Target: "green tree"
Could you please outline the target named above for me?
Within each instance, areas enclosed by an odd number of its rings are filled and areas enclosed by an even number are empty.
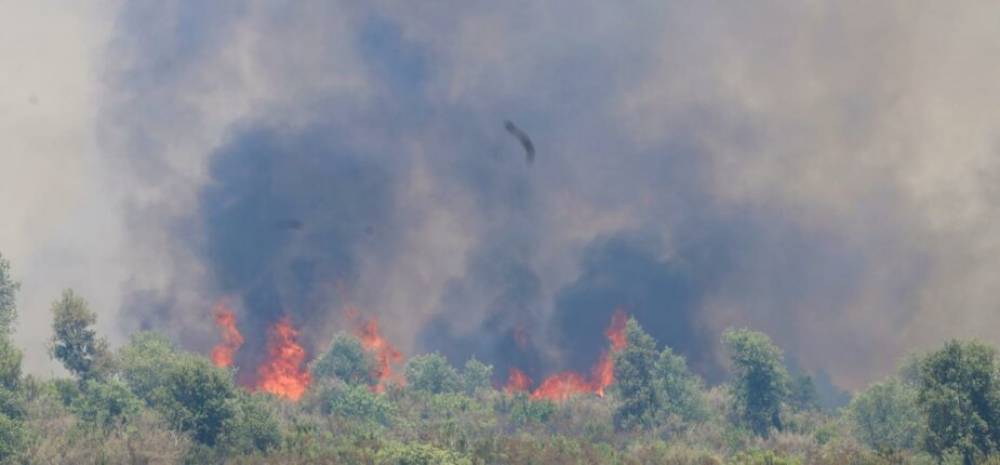
[[[22,352],[12,343],[13,325],[17,318],[16,299],[20,284],[12,279],[9,262],[0,253],[0,460],[5,462],[21,455],[27,438],[27,432],[23,423],[25,407],[21,378]]]
[[[13,325],[17,318],[16,299],[20,284],[14,280],[11,275],[9,262],[0,253],[0,334],[4,335],[8,335],[13,332]]]
[[[10,336],[0,335],[0,388],[12,391],[19,389],[22,373],[22,353],[11,341]]]
[[[622,429],[631,429],[637,427],[647,427],[651,425],[661,406],[660,394],[656,384],[656,367],[658,356],[654,339],[644,331],[634,318],[630,318],[626,324],[626,347],[614,354],[614,376],[616,388],[621,403],[616,412],[615,417],[616,426]]]
[[[684,357],[673,353],[668,346],[660,354],[655,367],[655,376],[659,391],[662,407],[665,412],[676,415],[686,420],[699,420],[704,419],[707,413],[707,407],[702,393],[703,383],[699,377],[689,371]]]
[[[917,390],[895,379],[890,380],[875,384],[857,395],[846,408],[846,416],[855,437],[867,446],[880,453],[890,453],[915,447],[923,429],[923,422],[917,402]]]
[[[175,348],[166,338],[159,334],[151,332],[140,332],[132,336],[130,342],[119,351],[118,357],[121,375],[134,393],[144,400],[151,399],[154,394],[154,390],[166,384],[167,368],[175,363],[178,356]]]
[[[818,392],[812,376],[804,373],[792,377],[789,389],[788,404],[795,409],[801,411],[819,410],[820,406]]]
[[[781,429],[780,409],[788,394],[788,375],[784,366],[782,352],[765,334],[747,329],[729,329],[724,332],[722,341],[732,364],[735,377],[731,386],[736,412],[747,427],[757,435],[767,437],[771,428]]]
[[[315,380],[336,378],[353,385],[366,385],[373,384],[372,374],[375,366],[374,360],[370,353],[364,350],[360,342],[355,337],[344,334],[338,334],[333,339],[328,349],[316,361],[310,370]]]
[[[438,448],[430,444],[414,443],[406,444],[390,443],[378,452],[375,463],[379,465],[472,465],[470,460],[454,452]]]
[[[118,380],[111,380],[103,382],[88,380],[82,384],[79,394],[73,398],[70,408],[78,418],[86,423],[105,429],[110,429],[127,421],[139,413],[141,402],[128,388],[126,384]]]
[[[50,342],[50,356],[61,361],[65,368],[82,380],[100,378],[108,374],[111,368],[111,354],[104,339],[98,337],[92,326],[96,323],[96,314],[88,308],[87,303],[68,288],[63,293],[61,298],[52,304],[53,321],[52,326],[54,334]]]
[[[212,447],[218,442],[223,431],[237,413],[236,388],[227,370],[215,367],[204,357],[176,351],[163,337],[150,333],[140,333],[122,350],[119,357],[122,377],[129,385],[132,391],[148,405],[161,413],[174,429],[191,433],[193,440]]]
[[[342,385],[329,391],[327,399],[327,407],[330,413],[340,418],[351,419],[364,423],[370,423],[388,426],[394,414],[394,406],[386,397],[374,394],[367,387],[356,385]]]
[[[995,349],[980,342],[950,341],[941,349],[926,356],[919,364],[919,379],[917,400],[927,422],[926,450],[939,459],[950,452],[960,454],[965,465],[972,465],[982,458],[997,451],[1000,444],[1000,387]]]
[[[462,383],[457,372],[443,356],[437,353],[431,353],[412,357],[407,363],[405,373],[408,388],[419,391],[429,392],[434,394],[447,393],[454,393],[461,390]]]
[[[233,454],[251,454],[255,452],[266,452],[279,447],[282,439],[280,427],[273,408],[270,403],[271,397],[265,394],[252,394],[240,391],[237,396],[229,402],[233,405],[233,415],[224,422],[222,437],[220,441],[227,452]]]
[[[493,366],[481,362],[475,358],[470,358],[466,363],[462,372],[462,380],[466,394],[471,395],[475,394],[478,390],[491,388],[491,380],[493,373]]]
[[[497,411],[508,413],[512,424],[519,426],[534,424],[539,424],[548,422],[556,412],[557,406],[553,401],[545,399],[532,399],[527,393],[519,392],[508,398],[501,398],[497,406]]]

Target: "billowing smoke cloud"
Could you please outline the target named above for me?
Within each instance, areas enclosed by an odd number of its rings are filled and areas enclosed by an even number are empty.
[[[997,95],[983,95],[1000,73],[976,32],[992,37],[990,3],[773,3],[766,6],[690,2],[409,3],[387,2],[218,2],[126,1],[104,68],[107,84],[100,124],[107,160],[128,199],[129,262],[121,322],[127,331],[146,327],[168,332],[190,347],[204,350],[214,341],[210,312],[214,299],[234,298],[248,340],[241,364],[252,366],[265,326],[286,313],[305,331],[309,350],[318,350],[339,327],[339,313],[347,303],[380,317],[388,336],[408,351],[440,350],[458,362],[473,354],[504,369],[518,365],[532,373],[591,364],[604,341],[600,334],[615,308],[623,307],[712,381],[723,376],[717,336],[726,325],[748,325],[767,331],[808,370],[829,372],[837,383],[855,387],[890,368],[903,351],[954,335],[1000,336],[991,327],[998,263],[990,175],[995,169]],[[502,124],[509,119],[531,136],[537,156],[530,166]]]

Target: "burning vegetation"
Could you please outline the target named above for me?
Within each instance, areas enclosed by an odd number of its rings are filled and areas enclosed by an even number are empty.
[[[211,359],[216,366],[223,367],[229,367],[233,365],[233,358],[236,352],[244,344],[244,338],[236,327],[236,320],[235,313],[223,302],[219,302],[215,307],[215,321],[221,332],[222,341],[214,347],[211,353]]]
[[[532,398],[563,401],[575,395],[592,393],[603,398],[606,388],[614,382],[614,368],[613,355],[626,347],[625,326],[627,314],[617,309],[605,334],[610,344],[610,350],[604,350],[596,364],[592,367],[589,378],[575,371],[564,371],[548,376],[532,391],[533,379],[516,367],[510,368],[504,389],[506,393],[529,392]],[[267,358],[258,366],[256,382],[251,387],[294,401],[300,399],[307,390],[313,377],[305,367],[307,352],[297,341],[298,333],[287,316],[269,327],[267,345]],[[348,307],[345,313],[347,319],[354,327],[352,332],[366,352],[372,356],[374,362],[371,375],[373,383],[369,388],[375,393],[383,393],[390,382],[403,386],[407,382],[398,369],[403,360],[403,353],[387,340],[381,332],[377,318],[363,318],[355,307]],[[223,301],[215,307],[215,321],[221,332],[222,340],[213,348],[211,356],[213,363],[220,367],[232,367],[235,352],[244,344],[244,339],[236,326],[236,315]]]
[[[380,333],[377,319],[373,317],[366,321],[362,321],[359,327],[354,331],[354,335],[358,338],[365,350],[373,354],[376,364],[372,376],[377,382],[372,386],[372,390],[377,393],[384,392],[387,382],[394,382],[398,384],[405,384],[405,379],[392,368],[401,363],[404,355]]]
[[[292,400],[299,400],[307,389],[311,381],[311,375],[303,366],[307,353],[297,341],[298,331],[293,328],[289,319],[285,316],[270,328],[268,336],[268,359],[257,369],[258,376],[257,389]]]
[[[623,310],[617,310],[614,314],[610,325],[605,333],[611,345],[611,351],[603,351],[599,360],[591,370],[591,375],[589,379],[574,371],[563,371],[545,378],[531,394],[531,398],[562,401],[574,395],[593,393],[603,398],[606,388],[614,382],[614,373],[613,354],[625,348],[626,344],[625,327],[627,316]],[[512,368],[509,373],[507,383],[504,389],[507,393],[522,392],[530,389],[532,381],[524,372],[517,368]]]
[[[252,388],[292,400],[299,400],[307,389],[311,381],[311,375],[304,366],[307,354],[304,348],[297,342],[298,332],[293,326],[289,318],[285,317],[271,326],[268,332],[267,349],[267,357],[257,369],[257,378]],[[226,368],[233,366],[234,355],[244,343],[244,339],[237,327],[235,314],[223,301],[215,306],[215,321],[221,332],[222,341],[212,349],[211,358],[214,365]]]

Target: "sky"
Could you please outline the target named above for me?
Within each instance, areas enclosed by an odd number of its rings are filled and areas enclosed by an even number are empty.
[[[474,354],[504,370],[518,365],[533,373],[589,366],[602,346],[602,330],[617,307],[633,315],[661,342],[686,355],[694,368],[712,382],[725,378],[718,337],[726,326],[747,326],[770,334],[797,366],[854,390],[891,372],[903,356],[960,336],[1000,343],[1000,222],[996,205],[1000,122],[1000,32],[994,24],[1000,5],[986,1],[669,1],[434,2],[117,0],[0,2],[0,228],[0,249],[21,285],[17,336],[29,373],[58,374],[46,351],[51,303],[63,288],[74,288],[98,311],[98,329],[116,346],[140,329],[160,330],[190,350],[205,351],[217,340],[210,309],[222,298],[232,303],[247,335],[246,366],[259,358],[267,326],[287,314],[313,354],[345,327],[345,308],[378,317],[387,335],[408,354],[439,350],[457,363]],[[531,136],[537,155],[531,164],[503,125],[509,119]]]

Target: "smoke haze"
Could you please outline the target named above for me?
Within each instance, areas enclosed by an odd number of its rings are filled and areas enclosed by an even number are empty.
[[[236,364],[251,367],[263,353],[266,327],[286,315],[300,328],[307,351],[316,353],[345,325],[343,311],[349,304],[378,317],[384,333],[407,354],[438,350],[459,363],[473,355],[496,365],[498,379],[516,365],[533,378],[554,369],[590,367],[605,343],[603,332],[616,308],[623,308],[712,382],[725,376],[717,336],[729,324],[765,330],[807,371],[828,374],[836,384],[855,389],[891,369],[905,352],[955,337],[980,337],[1000,344],[997,190],[1000,95],[995,2],[693,2],[406,2],[121,1],[83,12],[45,15],[46,4],[12,7],[21,23],[69,31],[71,38],[1,27],[26,47],[2,47],[3,54],[31,64],[23,74],[6,77],[0,126],[13,135],[2,142],[0,200],[9,216],[0,230],[0,248],[23,283],[19,334],[32,372],[50,372],[40,341],[48,337],[48,305],[62,287],[75,287],[99,310],[102,331],[118,342],[138,329],[154,329],[203,354],[217,341],[211,308],[220,298],[231,300],[246,341]],[[530,135],[537,157],[527,165],[522,147],[503,127],[508,119]]]

